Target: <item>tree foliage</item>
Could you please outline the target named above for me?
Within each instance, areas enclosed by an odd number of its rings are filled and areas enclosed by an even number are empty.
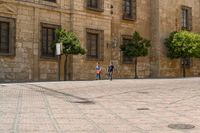
[[[68,31],[68,32],[64,30],[66,29],[60,28],[56,30],[56,42],[62,43],[63,49],[62,48],[62,53],[67,55],[72,54],[72,55],[83,54],[81,55],[85,54],[86,50],[85,52],[85,49],[81,48],[79,39],[78,38],[75,34],[75,33]]]
[[[186,73],[185,75],[186,63],[187,63],[186,59],[189,58],[193,57],[200,58],[200,35],[191,32],[185,31],[175,31],[177,32],[172,32],[169,36],[165,41],[165,44],[168,50],[167,52],[167,56],[171,58],[180,58],[182,62],[183,70],[183,77],[185,77]]]
[[[142,38],[138,32],[134,32],[132,36],[131,40],[126,43],[121,45],[120,48],[126,56],[133,58],[135,58],[135,78],[139,78],[137,76],[137,57],[146,56],[148,55],[148,47],[150,47],[150,41],[146,39],[143,38],[143,36]]]
[[[121,50],[123,51],[125,55],[129,57],[133,57],[134,59],[134,57],[147,56],[148,54],[148,48],[150,45],[150,41],[143,38],[142,38],[138,32],[134,32],[131,40],[127,42],[127,43],[120,46]]]
[[[67,63],[68,55],[75,55],[82,54],[82,55],[86,53],[85,49],[80,46],[80,42],[78,38],[75,34],[75,33],[69,31],[65,31],[65,29],[61,28],[60,28],[56,30],[56,40],[54,44],[53,42],[52,48],[55,49],[56,45],[56,43],[61,43],[62,45],[62,50],[61,52],[65,55],[64,72],[64,80],[68,79],[67,78]]]
[[[186,58],[195,57],[199,58],[200,56],[200,35],[191,32],[185,31],[175,31],[177,32],[172,32],[169,36],[165,41],[165,44],[168,50],[167,56],[171,58]]]

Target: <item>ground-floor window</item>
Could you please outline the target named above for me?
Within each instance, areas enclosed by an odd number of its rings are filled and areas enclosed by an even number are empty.
[[[0,55],[14,55],[14,51],[15,39],[15,19],[11,18],[8,18],[0,17]]]
[[[132,63],[133,62],[133,58],[131,58],[127,56],[123,53],[122,54],[122,62],[128,64]],[[122,40],[123,45],[125,45],[131,40],[131,36],[124,36],[123,35]]]
[[[86,39],[87,56],[88,59],[102,59],[103,57],[103,31],[101,30],[87,29],[86,32],[86,37],[87,41]]]
[[[55,25],[46,24],[42,24],[42,34],[41,32],[42,44],[41,53],[43,57],[55,57],[55,50],[53,50],[51,46],[54,42],[56,38],[55,31],[59,26]]]

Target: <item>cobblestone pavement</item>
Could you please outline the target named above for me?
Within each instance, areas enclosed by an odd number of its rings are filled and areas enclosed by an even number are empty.
[[[200,78],[188,78],[184,79],[139,79],[117,80],[109,81],[105,80],[97,81],[78,81],[56,82],[30,83],[6,84],[0,84],[0,133],[200,133]],[[191,124],[196,127],[192,129],[172,129],[167,126],[171,124]]]

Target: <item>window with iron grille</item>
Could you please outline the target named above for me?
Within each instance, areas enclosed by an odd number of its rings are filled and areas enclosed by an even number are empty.
[[[87,4],[87,9],[92,10],[98,11],[102,12],[103,10],[103,0],[86,0]]]
[[[87,51],[87,56],[91,58],[98,58],[98,34],[94,33],[87,33],[87,49],[88,53]]]
[[[103,57],[103,31],[99,30],[89,29],[87,29],[86,35],[87,43],[86,41],[87,53],[87,58],[90,59],[102,59]]]
[[[191,64],[192,60],[191,58],[182,58],[181,61],[181,67],[184,68],[182,67],[189,68],[190,68],[192,63]]]
[[[192,29],[192,8],[186,6],[182,6],[181,11],[181,29],[191,31]]]
[[[123,57],[122,55],[122,62],[127,64],[131,64],[133,60],[133,58],[127,56],[123,53],[122,52]],[[122,39],[123,43],[123,45],[126,45],[131,39],[131,37],[123,37],[123,41]]]
[[[0,17],[0,55],[14,55],[15,53],[15,19],[9,18]]]
[[[123,19],[134,20],[136,19],[136,0],[123,0]]]
[[[7,22],[1,22],[0,20],[0,53],[9,53],[9,23]]]
[[[52,25],[46,24],[42,24],[42,34],[41,32],[42,38],[42,49],[41,47],[42,51],[42,56],[45,57],[55,57],[55,50],[53,50],[51,46],[54,42],[56,38],[55,31],[59,26]]]

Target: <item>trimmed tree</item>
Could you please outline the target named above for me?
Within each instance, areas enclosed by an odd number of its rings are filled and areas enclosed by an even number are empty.
[[[168,50],[167,52],[167,56],[170,58],[176,58],[181,60],[181,62],[183,69],[182,74],[183,72],[183,77],[187,76],[186,75],[186,59],[189,58],[193,57],[200,58],[200,35],[191,32],[185,31],[178,31],[170,33],[169,37],[165,40],[165,46],[166,46]]]
[[[131,57],[129,58],[133,58],[136,60],[134,60],[135,62],[134,64],[135,68],[134,66],[135,74],[135,78],[138,78],[137,73],[137,58],[143,56],[147,56],[148,54],[148,47],[150,47],[150,41],[141,37],[139,33],[138,32],[134,32],[130,41],[129,40],[126,44],[122,44],[120,47],[120,48],[126,56]]]
[[[65,31],[65,29],[61,28],[60,28],[56,30],[56,43],[61,43],[62,45],[62,52],[65,56],[64,69],[64,80],[68,79],[66,78],[67,70],[67,64],[68,60],[67,60],[69,55],[77,55],[79,54],[84,55],[86,53],[85,49],[84,49],[80,46],[80,42],[78,38],[75,34],[75,33],[69,31]],[[53,46],[55,49],[55,42]]]

